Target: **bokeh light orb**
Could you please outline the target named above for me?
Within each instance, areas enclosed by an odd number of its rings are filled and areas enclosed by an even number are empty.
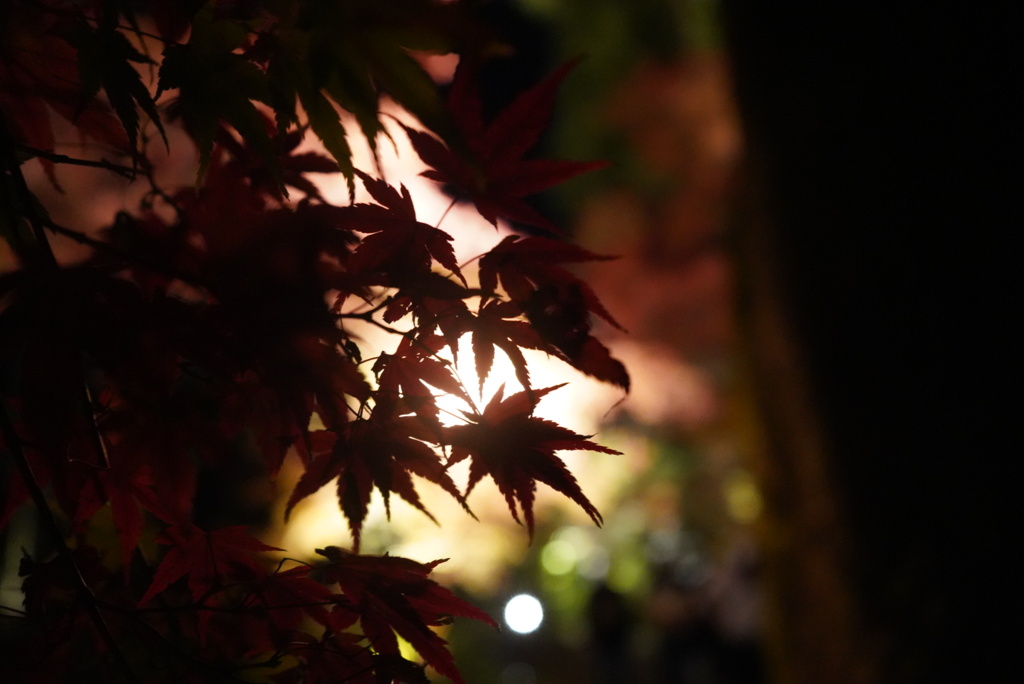
[[[518,634],[527,634],[535,631],[542,623],[544,616],[543,606],[536,597],[524,593],[512,597],[507,603],[504,610],[504,619],[509,628]]]

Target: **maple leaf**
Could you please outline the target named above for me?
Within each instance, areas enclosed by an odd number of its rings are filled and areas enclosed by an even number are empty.
[[[537,401],[547,394],[563,386],[564,384],[538,390],[520,392],[503,399],[504,385],[494,395],[481,414],[465,414],[469,422],[447,428],[447,441],[451,448],[449,466],[471,457],[466,496],[485,475],[489,475],[505,498],[514,519],[520,522],[517,506],[521,509],[531,540],[534,529],[533,503],[537,482],[543,482],[573,500],[599,525],[602,521],[601,515],[584,495],[575,479],[554,452],[558,450],[584,450],[615,454],[619,452],[597,444],[578,434],[553,422],[532,415]]]
[[[280,185],[282,181],[265,120],[253,101],[270,104],[270,90],[265,73],[255,64],[236,52],[247,38],[246,28],[242,23],[215,17],[213,5],[206,5],[194,18],[188,42],[184,44],[171,44],[166,47],[159,73],[158,94],[177,89],[177,95],[168,108],[169,115],[179,118],[198,147],[200,160],[197,175],[198,181],[203,178],[211,158],[213,144],[223,122],[230,125],[259,153]]]
[[[380,654],[399,655],[397,635],[408,641],[437,672],[460,684],[464,682],[443,639],[429,628],[449,623],[453,617],[469,617],[497,628],[495,621],[485,613],[429,578],[430,572],[445,559],[423,564],[405,558],[390,556],[359,556],[336,547],[315,550],[331,562],[319,568],[318,573],[325,582],[337,583],[349,603],[349,609],[358,615],[363,632]]]
[[[152,60],[140,53],[114,25],[115,14],[106,12],[99,28],[93,31],[84,25],[77,25],[69,32],[68,41],[78,49],[78,66],[82,89],[80,109],[87,107],[102,87],[112,108],[117,115],[126,133],[133,152],[138,153],[139,116],[137,109],[142,109],[158,129],[166,145],[168,141],[153,97],[132,63],[155,64]]]
[[[521,306],[530,323],[546,344],[547,349],[586,374],[629,390],[629,376],[624,366],[612,357],[606,347],[591,335],[590,313],[595,314],[618,329],[623,329],[604,307],[590,286],[561,265],[565,264],[616,258],[596,254],[580,247],[549,238],[512,236],[506,238],[480,259],[480,276],[481,290],[493,294],[500,284],[511,300]]]
[[[200,8],[205,4],[206,0],[146,0],[145,5],[145,12],[156,24],[158,35],[166,42],[177,42],[188,30],[192,20]],[[132,6],[120,2],[119,7],[124,11],[130,13]],[[134,19],[133,14],[128,15]]]
[[[411,196],[404,184],[397,190],[382,180],[374,178],[361,171],[355,171],[377,204],[357,204],[351,208],[357,231],[368,234],[355,250],[349,263],[351,269],[365,272],[373,278],[370,284],[400,287],[405,276],[429,272],[434,260],[453,273],[466,285],[466,281],[459,268],[452,245],[453,237],[444,231],[417,220]]]
[[[330,609],[339,598],[330,587],[310,577],[312,568],[306,564],[283,571],[279,570],[257,582],[244,585],[245,592],[243,600],[224,602],[229,610],[213,612],[207,631],[210,651],[231,654],[236,658],[247,658],[271,652],[286,653],[295,642],[301,629],[312,627],[310,620],[326,628],[330,623]]]
[[[354,197],[355,190],[352,152],[338,110],[313,81],[312,66],[309,59],[310,46],[308,33],[287,24],[280,24],[274,32],[261,33],[249,53],[252,58],[264,64],[271,101],[277,121],[278,130],[283,131],[299,121],[296,112],[296,99],[302,105],[308,126],[319,138],[336,163],[334,170],[342,172],[347,181],[350,197]]]
[[[83,322],[98,312],[95,296],[107,273],[84,267],[53,270],[45,273],[30,272],[10,285],[18,285],[8,296],[0,317],[3,359],[17,370],[3,382],[4,403],[11,402],[12,428],[25,443],[25,454],[32,466],[39,484],[52,486],[56,500],[65,513],[74,518],[89,505],[102,506],[95,489],[95,471],[104,464],[103,449],[96,436],[91,407],[87,399],[87,378],[83,365]],[[9,492],[0,520],[4,520],[28,494],[20,475],[9,478]],[[83,498],[82,491],[90,489],[90,496]],[[51,312],[49,316],[41,316],[40,311]]]
[[[417,414],[429,427],[439,429],[438,412],[433,387],[460,398],[470,407],[473,403],[462,383],[453,372],[451,363],[436,356],[437,352],[447,344],[447,340],[441,336],[431,334],[404,338],[393,354],[381,354],[373,368],[378,375],[378,396],[385,400],[401,397],[404,404]]]
[[[367,513],[373,488],[379,489],[390,515],[390,496],[393,492],[434,520],[419,498],[411,475],[417,475],[436,484],[461,502],[463,498],[434,449],[426,442],[435,438],[416,415],[400,415],[399,403],[395,399],[384,396],[378,398],[370,417],[348,423],[340,435],[324,431],[314,432],[315,444],[314,457],[295,487],[286,506],[286,517],[297,502],[336,479],[339,504],[349,523],[355,547],[359,547],[362,526]]]
[[[495,226],[499,217],[542,228],[554,233],[560,232],[556,226],[526,203],[522,198],[563,182],[581,173],[606,167],[606,162],[523,159],[523,155],[534,146],[550,120],[557,92],[562,82],[579,60],[569,61],[546,79],[518,96],[512,104],[489,123],[483,124],[479,95],[475,89],[476,67],[470,60],[463,60],[457,68],[447,102],[448,109],[462,134],[469,155],[457,153],[428,133],[403,126],[416,152],[430,168],[420,175],[450,186],[474,202],[480,214]]]
[[[163,509],[152,488],[152,479],[146,467],[138,467],[131,471],[124,463],[98,473],[103,492],[109,502],[121,553],[121,564],[126,573],[130,567],[131,557],[142,536],[144,522],[142,508],[159,510]],[[164,517],[171,517],[166,512]]]
[[[265,575],[266,571],[257,554],[282,550],[268,545],[246,533],[246,526],[231,526],[207,532],[190,523],[167,527],[157,540],[162,544],[170,546],[157,568],[150,586],[137,603],[142,607],[176,581],[187,576],[189,592],[193,601],[199,602],[212,593],[240,577],[248,579]]]
[[[270,30],[261,33],[249,54],[265,66],[278,125],[282,129],[297,121],[294,100],[300,101],[310,127],[334,158],[349,184],[350,195],[354,196],[355,170],[345,128],[339,120],[338,107],[351,114],[374,155],[379,134],[387,134],[379,119],[381,97],[386,94],[430,128],[450,134],[452,126],[434,82],[410,52],[414,50],[446,51],[447,35],[459,27],[455,8],[428,0],[406,0],[400,3],[334,2],[308,2],[279,12],[279,19]]]
[[[411,313],[416,317],[418,330],[422,333],[427,333],[433,330],[435,325],[439,325],[450,347],[456,349],[459,330],[456,321],[468,313],[468,308],[463,300],[480,294],[479,290],[467,288],[433,271],[418,273],[412,273],[402,277],[402,283],[384,311],[384,322],[392,323]]]
[[[525,390],[531,391],[528,366],[520,348],[537,349],[545,349],[545,344],[535,330],[526,322],[515,319],[522,315],[522,309],[516,303],[493,299],[482,305],[477,316],[468,322],[467,326],[472,332],[471,342],[476,364],[477,375],[479,379],[479,389],[481,393],[494,359],[494,349],[499,348],[506,354],[513,366],[516,378]]]
[[[24,552],[18,567],[18,575],[23,578],[24,610],[33,618],[5,636],[3,654],[3,681],[60,684],[69,681],[68,662],[75,663],[75,673],[69,679],[81,681],[80,672],[88,672],[90,681],[115,681],[122,676],[112,662],[110,644],[103,639],[80,603],[83,583],[95,596],[102,596],[106,605],[128,610],[131,605],[121,573],[110,572],[98,548],[85,543],[80,543],[67,554],[54,554],[37,559]],[[106,612],[106,628],[119,643],[130,648],[139,644],[136,624],[121,619],[117,613]],[[69,562],[74,564],[75,573],[69,573]]]
[[[266,193],[280,201],[286,199],[283,188],[278,182],[278,175],[284,186],[294,187],[310,198],[322,199],[318,187],[304,175],[310,173],[338,173],[338,164],[330,158],[316,152],[296,152],[306,133],[306,127],[299,127],[273,138],[270,145],[279,152],[276,162],[277,169],[270,168],[258,150],[253,150],[246,140],[240,141],[223,129],[216,136],[216,144],[229,152],[229,157],[222,163],[226,173],[236,173],[246,176],[253,188]]]
[[[583,303],[587,309],[620,330],[621,326],[602,305],[594,292],[586,283],[562,266],[562,264],[614,260],[617,256],[599,255],[583,248],[563,241],[535,236],[512,235],[505,238],[480,259],[480,286],[485,292],[495,293],[499,279],[502,287],[511,299],[524,305],[531,301],[538,289],[547,286],[558,288],[574,287],[579,290]]]
[[[590,333],[590,317],[584,298],[578,287],[570,285],[564,288],[547,287],[538,289],[524,308],[531,326],[546,343],[545,349],[581,371],[599,380],[611,383],[628,391],[630,386],[630,378],[623,364],[612,357],[610,351]]]
[[[284,629],[297,629],[302,621],[302,616],[308,616],[324,626],[329,622],[329,607],[333,602],[333,596],[328,587],[309,576],[313,568],[305,564],[286,570],[277,572],[263,580],[251,593],[248,602],[274,614],[274,622],[277,627]]]
[[[0,4],[0,109],[4,126],[15,143],[46,151],[52,151],[56,144],[51,119],[51,112],[74,124],[80,133],[119,150],[128,150],[130,145],[121,124],[108,107],[94,98],[89,98],[77,72],[78,52],[65,38],[58,15],[43,4],[5,2]],[[53,162],[41,156],[40,161],[54,183]]]

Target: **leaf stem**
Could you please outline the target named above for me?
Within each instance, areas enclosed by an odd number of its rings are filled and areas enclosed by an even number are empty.
[[[342,313],[334,314],[335,318],[340,319],[354,319],[364,321],[392,334],[399,335],[404,337],[413,333],[416,329],[404,331],[394,328],[373,318],[373,314],[383,308],[379,306],[371,310],[360,313]]]
[[[457,198],[453,198],[441,216],[435,224],[435,228],[440,229],[441,224],[454,206],[457,202]]]

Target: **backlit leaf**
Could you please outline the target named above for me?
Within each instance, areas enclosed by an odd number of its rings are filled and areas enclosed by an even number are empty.
[[[498,627],[492,618],[429,578],[430,573],[442,560],[421,564],[405,558],[389,556],[358,556],[334,546],[316,550],[331,562],[320,567],[318,573],[326,582],[336,582],[358,616],[364,632],[379,653],[398,655],[397,635],[409,642],[426,661],[442,675],[460,683],[464,682],[443,639],[429,628],[449,623],[452,617],[468,617]]]
[[[603,168],[606,163],[550,160],[525,160],[522,156],[533,147],[548,124],[559,85],[577,62],[568,62],[541,83],[523,93],[490,123],[482,122],[480,104],[474,81],[474,66],[471,61],[462,61],[457,70],[447,103],[448,109],[459,127],[469,151],[469,158],[458,154],[429,133],[405,127],[406,133],[421,159],[431,168],[421,175],[449,186],[473,202],[482,216],[496,226],[499,217],[542,228],[554,233],[560,232],[556,226],[521,199],[588,171]]]
[[[480,415],[467,415],[467,424],[450,426],[447,430],[447,440],[451,448],[450,464],[471,458],[466,496],[484,476],[490,476],[504,497],[514,518],[520,522],[519,508],[531,537],[534,529],[533,507],[537,482],[542,482],[576,502],[599,525],[602,521],[601,515],[583,493],[575,479],[555,453],[559,450],[584,450],[615,454],[621,453],[590,441],[585,437],[555,423],[532,415],[537,400],[562,386],[558,385],[530,392],[525,391],[503,398],[503,388],[499,389]]]

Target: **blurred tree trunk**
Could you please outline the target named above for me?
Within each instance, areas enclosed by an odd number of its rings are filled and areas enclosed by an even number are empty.
[[[738,235],[744,286],[740,304],[761,404],[765,451],[762,474],[768,510],[765,539],[773,603],[770,619],[771,663],[779,681],[803,684],[991,681],[994,674],[1020,671],[1019,577],[1009,569],[1019,534],[1019,466],[1021,389],[1011,378],[1023,348],[1011,332],[1019,318],[1021,211],[1020,114],[1009,103],[1020,82],[1009,55],[1016,27],[993,12],[965,6],[871,12],[859,5],[758,3],[724,0],[724,16],[749,151],[753,206]]]

